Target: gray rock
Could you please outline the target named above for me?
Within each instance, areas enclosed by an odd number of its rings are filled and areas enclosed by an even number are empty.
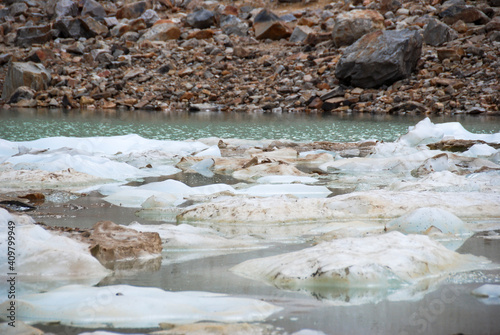
[[[96,18],[102,18],[106,17],[106,12],[103,6],[98,2],[94,0],[85,0],[83,4],[82,12],[81,14],[82,16],[89,15]]]
[[[155,11],[152,9],[148,9],[140,16],[144,21],[146,23],[147,27],[150,27],[154,25],[160,18],[156,11]]]
[[[315,31],[311,28],[307,26],[296,26],[291,36],[290,37],[289,41],[293,43],[301,43],[305,41],[308,37],[310,35],[315,33]]]
[[[342,82],[348,84],[365,88],[370,88],[379,87],[383,85],[389,85],[396,81],[410,76],[420,58],[423,38],[418,31],[406,29],[397,31],[377,31],[366,35],[347,48],[337,64],[335,72],[336,77]]]
[[[249,28],[248,24],[237,17],[233,15],[225,15],[221,17],[220,23],[220,27],[222,28],[224,34],[228,35],[247,36],[248,34]]]
[[[22,47],[26,47],[30,46],[34,43],[42,44],[52,40],[53,37],[50,24],[43,26],[19,27],[16,32],[15,45]]]
[[[27,13],[28,7],[25,3],[21,2],[18,2],[13,4],[9,7],[9,14],[14,17],[18,16],[19,15]]]
[[[348,45],[350,45],[367,33],[378,30],[384,29],[384,17],[376,11],[372,10],[354,10],[339,14],[335,19],[335,24],[332,33],[332,37],[334,42],[337,47]]]
[[[194,28],[204,29],[208,28],[214,24],[214,22],[215,16],[213,12],[203,8],[201,8],[187,15],[186,20],[186,21],[189,25],[190,26]]]
[[[72,1],[73,0],[59,0],[55,2],[54,11],[54,15],[57,17],[62,17],[69,16],[73,17],[78,15],[78,8],[77,3]]]
[[[78,18],[64,17],[55,22],[53,28],[59,31],[59,37],[68,38],[73,38],[77,39],[81,37],[89,38],[93,36],[86,35],[86,29],[82,25],[82,23]]]
[[[458,38],[458,33],[447,25],[435,19],[430,19],[423,32],[424,42],[429,45],[438,46],[446,42],[448,42]]]
[[[282,22],[278,16],[270,11],[266,9],[264,9],[257,14],[254,19],[253,27],[256,39],[266,39],[277,40],[290,37],[292,32],[288,25],[284,22]]]
[[[20,86],[13,92],[8,101],[9,104],[12,104],[17,103],[22,100],[32,100],[35,94],[35,91],[29,87],[25,86]]]
[[[94,37],[99,35],[101,36],[105,36],[108,34],[109,30],[106,25],[103,24],[98,21],[92,17],[81,17],[79,19],[84,32],[84,36]]]
[[[29,62],[12,62],[9,68],[5,79],[2,96],[3,101],[9,99],[16,89],[22,86],[26,86],[35,90],[36,91],[46,89],[51,79],[51,74],[42,64]]]

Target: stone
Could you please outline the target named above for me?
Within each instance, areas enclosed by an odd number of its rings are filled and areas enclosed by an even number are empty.
[[[268,10],[264,9],[255,16],[254,21],[253,27],[256,39],[266,39],[277,40],[290,37],[292,32],[290,28],[286,23],[282,22],[278,16],[272,12]]]
[[[451,25],[460,20],[466,23],[485,24],[490,21],[489,17],[476,7],[459,4],[452,4],[446,8],[438,14],[444,23]]]
[[[220,22],[220,26],[225,34],[228,35],[247,36],[249,28],[248,24],[240,19],[234,15],[226,15],[221,17]]]
[[[500,7],[500,0],[488,0],[487,2],[489,6],[496,7]]]
[[[143,19],[147,26],[148,27],[149,27],[153,26],[156,22],[160,20],[160,18],[157,13],[157,12],[152,9],[148,9],[139,17]]]
[[[80,19],[76,18],[67,17],[63,17],[54,23],[54,29],[59,30],[59,37],[68,38],[72,38],[77,39],[81,37],[89,38],[93,36],[87,35],[87,30],[82,26],[82,22]]]
[[[28,6],[23,2],[15,2],[17,3],[13,3],[9,8],[9,14],[13,17],[15,17],[26,13],[28,9]]]
[[[139,43],[146,40],[153,41],[165,41],[174,39],[178,39],[180,37],[181,33],[180,29],[173,23],[163,23],[161,24],[155,25],[148,30],[143,35],[139,40]]]
[[[106,12],[103,6],[98,2],[94,0],[86,0],[83,2],[83,6],[81,14],[82,16],[89,15],[92,17],[97,18],[102,18],[106,17]]]
[[[332,33],[332,37],[334,42],[337,47],[348,45],[350,45],[367,33],[383,29],[385,28],[384,21],[384,17],[376,11],[372,10],[353,10],[351,11],[339,14],[335,19],[335,24]]]
[[[154,232],[139,232],[133,229],[118,225],[110,221],[99,221],[93,227],[89,238],[91,254],[103,264],[123,260],[154,256],[154,255],[161,256],[162,244],[159,234]]]
[[[421,55],[422,45],[422,37],[419,32],[414,30],[405,29],[397,31],[377,31],[364,36],[346,49],[337,64],[335,71],[335,75],[340,81],[350,85],[366,88],[373,88],[391,84],[398,80],[409,77],[412,71],[414,70]]]
[[[61,17],[69,16],[70,17],[74,17],[78,15],[78,7],[77,3],[71,0],[51,0],[53,1],[49,1],[49,8],[53,8],[46,11],[48,12],[49,16],[52,11],[52,15],[58,18]]]
[[[10,97],[8,101],[9,104],[17,103],[22,100],[30,100],[34,98],[35,92],[34,90],[29,87],[25,86],[19,86]]]
[[[29,62],[12,62],[8,70],[3,87],[2,99],[7,100],[19,86],[26,86],[35,90],[36,91],[46,89],[51,79],[50,71],[45,68],[42,64]]]
[[[30,46],[35,43],[42,44],[51,41],[53,37],[50,25],[39,25],[41,26],[22,27],[18,28],[16,32],[15,45],[22,47],[26,47]]]
[[[151,9],[152,8],[152,4],[148,1],[138,1],[140,2],[136,2],[125,5],[118,10],[116,14],[116,18],[120,20],[125,18],[128,19],[132,19],[140,17],[147,9]]]
[[[438,46],[446,42],[448,42],[458,38],[458,33],[447,25],[435,19],[430,19],[425,28],[423,32],[423,37],[426,44],[434,46]]]
[[[186,39],[191,39],[195,38],[196,39],[209,39],[213,37],[214,35],[214,31],[210,29],[206,29],[202,30],[199,30],[189,33]]]
[[[203,8],[201,8],[187,15],[186,20],[186,21],[190,27],[202,29],[210,28],[215,22],[215,16],[213,12]]]
[[[291,36],[290,37],[289,41],[293,43],[302,43],[311,35],[315,34],[315,31],[311,28],[307,26],[296,26]]]
[[[463,49],[459,47],[453,47],[447,48],[449,47],[446,47],[442,48],[438,48],[437,51],[438,58],[441,62],[445,59],[449,59],[453,61],[460,61],[462,57],[465,53]]]
[[[486,24],[485,28],[487,32],[496,31],[500,31],[500,16],[495,16],[490,22]]]
[[[27,56],[25,60],[26,62],[31,61],[37,63],[44,63],[50,59],[55,59],[55,55],[51,49],[47,48],[34,48],[31,53]]]
[[[109,32],[109,30],[106,25],[103,24],[98,21],[92,17],[88,16],[87,17],[83,17],[79,18],[81,24],[84,31],[85,36],[95,37],[96,36],[106,36]]]

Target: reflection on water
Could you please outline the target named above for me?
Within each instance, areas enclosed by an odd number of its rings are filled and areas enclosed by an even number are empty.
[[[210,137],[256,139],[286,139],[296,141],[325,141],[346,142],[374,139],[392,141],[425,117],[424,115],[397,115],[345,114],[333,115],[311,114],[255,114],[210,112],[190,113],[173,113],[134,111],[109,111],[42,109],[14,109],[4,110],[0,109],[0,138],[15,141],[31,140],[50,136],[77,136],[81,137],[121,135],[135,133],[146,138],[180,140],[205,138]],[[491,116],[456,115],[458,116],[431,116],[432,121],[436,123],[458,121],[468,130],[477,133],[497,133],[500,126],[500,118]]]

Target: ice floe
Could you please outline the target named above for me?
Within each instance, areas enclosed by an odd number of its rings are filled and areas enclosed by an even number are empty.
[[[26,216],[22,217],[12,215],[0,207],[0,250],[0,264],[4,267],[8,265],[7,258],[8,224],[13,221],[15,225],[15,258],[17,277],[22,280],[20,290],[28,290],[35,286],[39,289],[48,288],[70,282],[94,284],[111,273],[95,258],[90,253],[87,244],[75,240],[46,230],[40,226],[33,223],[32,219]],[[4,268],[3,274],[11,272]]]
[[[480,301],[486,304],[491,305],[500,305],[500,285],[486,284],[485,284],[473,290],[472,293],[473,295],[477,296]]]
[[[20,296],[16,301],[16,318],[28,323],[55,322],[76,327],[95,328],[101,327],[118,328],[156,328],[161,323],[181,324],[194,323],[200,321],[229,322],[246,322],[261,321],[283,308],[256,299],[233,297],[223,294],[191,291],[187,292],[169,292],[156,288],[121,285],[98,287],[93,287],[81,285],[69,285],[44,293]],[[6,308],[6,302],[0,306],[3,315]]]
[[[316,289],[323,291],[336,288],[361,289],[388,288],[386,293],[397,299],[398,295],[408,297],[399,293],[399,288],[408,293],[408,286],[417,285],[420,281],[440,278],[450,273],[482,269],[493,269],[499,267],[484,258],[471,255],[462,255],[447,249],[440,244],[423,235],[404,235],[398,232],[391,232],[386,234],[359,238],[347,238],[321,243],[313,247],[294,252],[263,258],[248,260],[233,267],[231,271],[242,276],[272,284],[280,288],[294,290],[308,290],[314,293]]]

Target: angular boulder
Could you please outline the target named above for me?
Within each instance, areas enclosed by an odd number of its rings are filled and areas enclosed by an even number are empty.
[[[15,44],[20,47],[27,47],[32,45],[33,43],[42,44],[52,40],[53,37],[50,25],[38,25],[40,26],[23,27],[17,28],[16,35]]]
[[[210,28],[215,22],[215,16],[213,12],[203,8],[201,8],[187,15],[186,20],[186,21],[190,27],[202,29]]]
[[[9,99],[16,89],[21,86],[26,86],[35,90],[36,91],[46,89],[51,79],[50,71],[48,70],[41,64],[30,62],[12,62],[8,70],[3,87],[2,99],[5,100]]]
[[[264,9],[255,16],[254,20],[253,27],[256,39],[266,39],[277,40],[290,37],[292,33],[291,28],[284,22],[275,14],[268,10]]]
[[[89,38],[90,36],[86,35],[86,29],[82,25],[81,19],[68,17],[63,17],[55,22],[53,27],[59,32],[59,37],[68,38],[73,38],[77,39],[81,37]]]
[[[447,25],[435,19],[430,19],[423,32],[423,37],[426,44],[434,46],[438,46],[446,42],[448,42],[458,38],[458,33],[453,29]]]
[[[133,229],[121,226],[109,221],[100,221],[93,226],[92,232],[89,237],[91,246],[90,250],[93,256],[97,258],[100,262],[104,264],[117,261],[135,259],[143,257],[160,256],[162,249],[162,243],[158,233],[148,232],[139,232]]]
[[[337,64],[335,72],[336,77],[342,82],[346,84],[366,88],[372,88],[379,87],[383,85],[389,85],[398,80],[409,77],[411,73],[415,68],[420,57],[421,53],[423,39],[419,32],[414,30],[405,29],[397,31],[377,31],[366,35],[347,48]]]
[[[86,0],[83,2],[83,6],[81,14],[82,16],[89,15],[92,17],[98,18],[102,18],[106,17],[106,12],[103,6],[98,2],[94,0]]]
[[[311,28],[307,26],[296,26],[291,36],[290,37],[289,41],[293,43],[301,43],[305,41],[308,37],[315,34],[315,31]]]
[[[8,103],[11,104],[17,103],[23,100],[30,100],[34,98],[35,92],[34,90],[28,87],[24,86],[19,86],[10,97]]]
[[[88,16],[87,17],[83,17],[79,18],[80,22],[86,36],[87,35],[93,37],[100,35],[101,36],[105,36],[108,34],[109,30],[107,26],[101,23],[92,17]]]
[[[384,17],[378,12],[374,10],[353,10],[351,11],[339,14],[335,19],[335,24],[332,33],[332,37],[334,42],[337,47],[348,45],[350,45],[367,33],[384,29]]]
[[[77,2],[70,0],[49,0],[46,5],[45,10],[47,14],[51,17],[60,17],[69,16],[73,17],[78,15],[78,7]]]

